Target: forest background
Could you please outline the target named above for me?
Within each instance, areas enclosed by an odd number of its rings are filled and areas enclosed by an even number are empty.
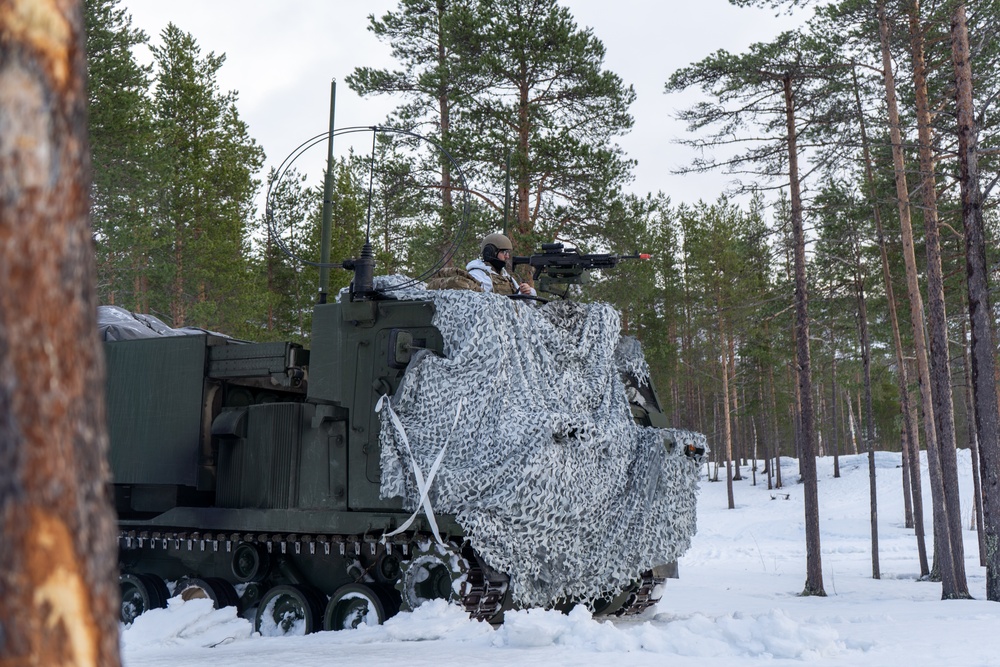
[[[393,49],[395,69],[357,68],[344,82],[362,96],[393,95],[401,101],[384,125],[418,132],[444,147],[455,162],[402,134],[373,134],[371,155],[352,152],[337,159],[334,173],[332,258],[356,256],[368,232],[381,273],[421,274],[437,260],[467,218],[466,239],[452,260],[458,266],[478,253],[477,239],[503,221],[519,255],[555,239],[589,252],[653,252],[650,261],[625,263],[601,276],[580,298],[612,302],[621,312],[623,332],[641,340],[665,410],[674,425],[707,433],[718,470],[725,465],[733,505],[734,460],[760,460],[770,486],[774,456],[798,456],[808,486],[810,457],[878,449],[903,451],[907,525],[923,512],[920,488],[906,468],[921,445],[932,453],[932,509],[938,544],[948,544],[946,528],[958,509],[948,477],[956,445],[978,450],[975,368],[983,368],[970,327],[970,304],[988,304],[988,293],[971,291],[969,256],[983,250],[983,281],[997,268],[995,190],[1000,168],[991,139],[997,127],[1000,1],[966,3],[856,0],[823,3],[734,1],[734,5],[813,5],[814,15],[802,28],[734,54],[722,50],[671,75],[665,92],[699,88],[704,100],[678,113],[690,126],[689,142],[704,154],[689,171],[721,170],[737,178],[735,189],[713,201],[675,202],[658,192],[639,196],[627,190],[634,164],[615,141],[630,129],[634,90],[603,65],[604,47],[594,30],[581,28],[556,0],[401,0],[393,12],[371,19],[370,30]],[[203,52],[195,36],[170,23],[148,66],[136,61],[135,46],[149,42],[117,0],[85,0],[93,170],[93,216],[101,303],[157,315],[173,326],[196,326],[252,340],[307,340],[318,279],[316,270],[289,259],[268,235],[257,195],[270,187],[269,209],[277,235],[296,256],[318,259],[322,187],[292,168],[265,184],[255,180],[265,156],[239,112],[237,93],[220,91],[217,77],[226,57]],[[972,156],[978,169],[977,203],[969,204],[968,163],[956,21],[960,7],[969,47],[968,109],[974,109]],[[919,528],[922,575],[943,576],[945,597],[963,597],[963,573],[926,556]],[[987,241],[979,250],[967,243],[970,206],[979,213]],[[979,309],[989,322],[989,378],[995,397],[991,308]],[[977,525],[989,527],[991,514],[976,486]],[[998,552],[988,529],[981,543],[983,562]],[[347,285],[349,274],[333,270],[333,290]],[[805,591],[822,594],[822,581],[810,580]],[[983,483],[996,483],[993,465]]]

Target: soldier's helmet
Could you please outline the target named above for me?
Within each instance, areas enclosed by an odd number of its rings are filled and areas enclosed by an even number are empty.
[[[503,234],[497,233],[493,233],[486,236],[482,239],[481,248],[483,259],[487,261],[496,259],[499,252],[504,250],[513,251],[513,247],[511,242],[508,237]]]

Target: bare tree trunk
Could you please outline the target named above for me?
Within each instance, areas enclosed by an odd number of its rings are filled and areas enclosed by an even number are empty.
[[[861,432],[861,419],[863,414],[862,399],[862,390],[859,388],[856,395],[858,421],[859,435]],[[860,451],[857,446],[857,442],[856,440],[854,454],[856,455],[860,453]],[[861,378],[857,377],[858,385],[862,386]]]
[[[860,255],[856,267],[856,289],[858,305],[858,325],[863,364],[865,407],[864,417],[865,421],[864,433],[869,466],[870,496],[870,515],[872,550],[872,575],[874,579],[880,579],[877,499],[877,486],[874,443],[874,421],[872,405],[870,357],[870,343],[868,334],[866,302],[864,291],[864,284],[861,274]]]
[[[959,159],[963,222],[965,234],[967,279],[971,328],[971,352],[972,380],[976,405],[975,420],[983,471],[983,521],[986,547],[987,599],[1000,602],[1000,414],[998,410],[996,385],[993,381],[995,371],[994,338],[986,263],[981,194],[978,181],[977,134],[973,104],[971,71],[964,1],[955,6],[952,22],[953,59],[956,81],[956,97],[959,143]]]
[[[804,595],[825,596],[822,573],[819,521],[818,486],[814,445],[814,420],[812,400],[811,372],[805,255],[805,243],[802,219],[802,208],[797,160],[797,142],[794,112],[795,108],[790,75],[783,78],[788,148],[791,215],[794,241],[795,303],[797,340],[796,353],[800,399],[801,441],[800,472],[804,482],[804,507],[806,535],[807,569]]]
[[[952,553],[942,565],[950,563],[951,571],[942,571],[942,598],[947,599],[970,598],[966,579],[957,467],[957,457],[947,331],[947,321],[939,234],[931,119],[928,100],[923,35],[919,14],[919,0],[912,0],[909,6],[909,21],[913,64],[921,179],[920,191],[925,227],[926,273],[929,318],[927,323],[930,341],[930,375],[942,484],[945,501],[945,518],[948,523],[947,543]]]
[[[936,556],[948,560],[943,569],[952,570],[950,549],[937,548],[942,544],[950,544],[951,540],[946,508],[947,503],[942,480],[933,405],[930,388],[931,384],[927,358],[927,347],[924,335],[924,313],[922,296],[919,287],[910,212],[910,202],[906,176],[899,116],[889,44],[889,25],[885,12],[884,3],[880,1],[877,5],[889,126],[892,149],[896,190],[900,218],[901,236],[914,343],[914,349],[923,415],[923,425],[928,455],[928,463],[932,496],[932,508]]]
[[[114,516],[108,495],[109,477],[104,407],[103,359],[96,331],[96,300],[92,234],[89,222],[90,169],[87,130],[82,6],[78,2],[20,3],[0,2],[0,564],[0,665],[119,666],[117,559]]]
[[[727,400],[731,400],[731,408],[729,420],[732,440],[732,458],[735,462],[735,468],[733,477],[734,481],[742,481],[741,464],[745,458],[744,441],[741,437],[739,426],[739,408],[735,372],[735,336],[728,334],[727,339],[729,384],[728,382],[728,390],[731,397],[727,395]]]
[[[702,383],[697,383],[697,391],[698,421],[699,425],[703,425],[705,422],[705,394]],[[706,430],[703,427],[702,430]]]
[[[781,455],[780,436],[778,424],[778,414],[777,409],[774,370],[773,364],[768,364],[768,380],[770,405],[771,409],[772,426],[774,449],[774,464],[775,488],[782,488],[781,471]],[[767,336],[769,323],[765,322],[765,336]]]
[[[447,156],[440,154],[440,174],[442,209],[441,213],[443,234],[441,238],[448,238],[454,234],[455,220],[453,194],[454,187],[451,163]],[[447,150],[451,150],[451,99],[450,90],[451,82],[447,76],[441,76],[436,79],[440,134],[441,143]],[[447,0],[437,0],[435,13],[436,23],[435,31],[437,66],[438,71],[443,73],[448,72],[449,64],[445,36],[446,30],[445,19],[448,11]],[[444,255],[448,249],[446,243],[442,242],[438,248],[438,253]],[[447,255],[446,266],[453,266],[453,255]],[[508,212],[506,208],[501,219],[506,223]],[[513,243],[524,242],[514,237]],[[509,233],[505,226],[503,233]]]
[[[850,439],[854,444],[854,449],[857,450],[857,440],[861,426],[855,418],[853,404],[850,399],[849,393],[845,391],[846,401],[848,408],[848,422]]]
[[[817,406],[816,425],[817,447],[816,452],[819,457],[826,456],[826,444],[824,438],[824,434],[827,416],[826,412],[825,389],[823,382],[822,373],[819,373],[819,379],[816,384],[815,398],[814,405]]]
[[[837,403],[837,352],[835,342],[834,328],[830,326],[830,340],[832,357],[831,374],[831,407],[832,411],[831,420],[833,443],[834,469],[834,478],[840,478],[840,465],[839,460],[840,448]]]
[[[771,376],[770,395],[772,411],[772,420],[774,436],[774,453],[775,461],[774,465],[775,483],[775,488],[783,488],[781,476],[781,446],[776,403],[776,394],[773,382],[773,369],[770,370]]]
[[[910,491],[910,468],[908,458],[908,452],[909,444],[907,441],[907,435],[905,431],[905,427],[901,426],[899,433],[899,442],[901,454],[901,478],[904,506],[904,526],[909,529],[913,528],[912,497]]]
[[[732,442],[731,421],[729,397],[729,375],[728,346],[721,306],[721,301],[717,299],[718,312],[717,312],[720,340],[720,348],[722,363],[721,373],[723,394],[723,433],[725,452],[727,476],[727,496],[729,509],[735,509],[733,485],[734,477],[732,467]]]
[[[519,236],[526,236],[533,230],[533,226],[530,213],[530,185],[528,171],[529,149],[530,136],[532,121],[529,114],[530,106],[528,78],[526,70],[527,65],[522,62],[520,66],[518,117],[517,125],[518,133],[518,141],[517,198],[517,221]]]
[[[790,382],[794,392],[794,401],[792,406],[794,410],[793,427],[794,436],[793,440],[794,444],[794,458],[797,460],[801,459],[802,454],[801,445],[801,414],[802,408],[801,393],[799,383],[799,378],[800,372],[797,362],[793,361],[789,365]],[[792,336],[793,348],[797,349],[798,333],[793,313],[792,326]],[[801,469],[800,467],[799,480],[801,483]]]
[[[902,445],[901,450],[905,523],[906,527],[914,527],[914,507],[919,521],[916,527],[919,557],[921,565],[921,577],[929,574],[923,528],[923,517],[919,469],[919,450],[916,445],[916,429],[910,408],[909,393],[909,383],[902,345],[892,279],[876,190],[871,157],[856,70],[852,69],[855,97],[861,134],[866,178],[869,188],[880,254],[898,372],[897,377],[903,421]],[[910,463],[915,460],[917,473],[915,480],[911,481]],[[911,494],[911,484],[916,484]]]
[[[713,412],[714,418],[713,427],[713,433],[715,433],[717,438],[720,431],[719,426],[718,403],[717,401],[713,401]],[[718,482],[720,452],[722,448],[715,446],[713,449],[716,466],[715,471],[715,476],[711,481]]]
[[[970,345],[965,342],[968,340],[966,323],[963,318],[961,330],[961,337],[963,344],[963,356],[964,394],[967,418],[967,434],[971,460],[973,487],[973,495],[972,499],[973,509],[972,519],[976,528],[980,562],[980,566],[986,567],[986,556],[981,477],[981,469],[978,442],[978,437],[975,424],[975,403],[972,382],[971,358]]]

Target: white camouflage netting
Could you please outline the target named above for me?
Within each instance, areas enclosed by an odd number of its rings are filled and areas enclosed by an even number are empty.
[[[548,606],[561,599],[595,599],[619,591],[652,566],[672,562],[687,550],[696,528],[697,464],[682,454],[683,444],[704,445],[704,436],[685,431],[644,428],[634,423],[619,372],[621,363],[647,380],[649,371],[637,342],[626,343],[619,352],[619,313],[609,305],[554,302],[541,306],[496,295],[454,290],[429,291],[417,288],[392,293],[399,298],[433,299],[436,309],[434,323],[444,336],[444,356],[417,353],[390,403],[406,434],[405,440],[392,423],[389,409],[381,412],[382,497],[402,496],[411,511],[421,505],[417,479],[431,478],[429,497],[434,512],[454,514],[473,546],[490,567],[509,574],[512,598],[519,606]]]

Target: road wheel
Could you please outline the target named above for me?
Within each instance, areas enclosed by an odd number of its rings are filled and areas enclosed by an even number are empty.
[[[166,587],[162,579],[154,575],[144,574],[122,574],[119,579],[121,598],[120,620],[126,624],[131,624],[140,615],[150,609],[165,607],[168,596]]]
[[[364,584],[356,583],[341,586],[331,598],[326,608],[323,625],[324,630],[336,630],[353,629],[363,624],[372,625],[380,625],[389,617],[382,595],[374,589]]]
[[[320,594],[307,587],[298,585],[280,585],[272,588],[265,594],[258,605],[255,620],[255,630],[264,636],[295,636],[308,634],[322,628],[322,607]]]
[[[175,586],[175,595],[179,595],[185,601],[192,599],[207,598],[212,600],[215,608],[219,609],[230,606],[237,606],[239,598],[234,587],[228,582],[220,578],[205,578],[185,578]]]

